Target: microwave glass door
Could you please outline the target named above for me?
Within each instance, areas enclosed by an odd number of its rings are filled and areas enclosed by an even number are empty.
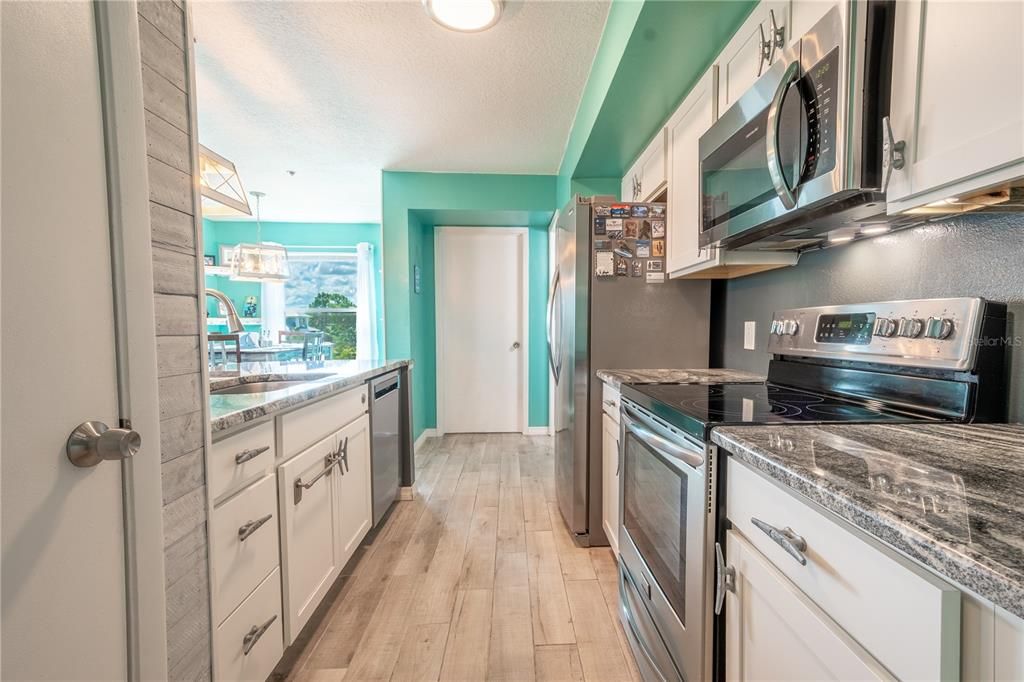
[[[765,107],[701,162],[701,180],[704,215],[702,230],[707,231],[744,213],[776,199],[777,195],[768,167],[767,136],[775,133],[768,129],[768,107]],[[800,91],[802,86],[799,80],[788,86],[776,119],[779,154],[784,177],[791,188],[795,188],[803,171],[807,148],[808,128],[806,109]]]
[[[690,504],[689,492],[695,472],[674,462],[627,429],[623,443],[623,526],[628,533],[680,621],[685,626],[687,550],[687,534],[692,531],[687,521],[688,509],[695,508],[700,512],[700,506]],[[695,529],[704,530],[703,520],[693,524]]]

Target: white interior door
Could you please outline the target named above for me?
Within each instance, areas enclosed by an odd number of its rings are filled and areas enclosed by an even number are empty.
[[[521,432],[524,428],[525,362],[524,293],[527,230],[518,228],[438,228],[436,250],[439,430],[443,432]]]
[[[141,588],[148,595],[152,576],[159,586],[158,604],[140,618],[163,618],[163,586],[160,527],[143,529],[156,548],[156,573],[134,580],[139,560],[125,530],[122,485],[132,491],[138,469],[156,472],[156,506],[159,510],[159,469],[106,460],[89,469],[74,466],[66,455],[66,441],[76,425],[92,419],[119,426],[118,373],[106,160],[96,16],[92,2],[2,3],[2,272],[2,386],[2,461],[0,503],[2,518],[2,679],[120,679],[165,673],[165,655],[156,668],[139,667],[137,610],[131,607]],[[144,454],[153,467],[159,467],[157,428],[143,432]],[[154,409],[140,421],[155,424],[155,339],[150,338],[151,403],[138,399]],[[127,5],[119,25],[135,28],[134,72],[138,74],[137,27],[134,5]],[[134,226],[148,249],[149,229],[146,218]],[[145,164],[144,139],[138,135],[135,160]],[[132,196],[145,215],[145,186]],[[137,119],[142,126],[141,79],[139,75]],[[119,111],[127,131],[132,112]],[[124,197],[116,204],[121,210],[132,203]],[[141,292],[152,306],[152,296],[143,285]],[[126,286],[139,284],[127,276]],[[130,504],[128,518],[136,520]]]

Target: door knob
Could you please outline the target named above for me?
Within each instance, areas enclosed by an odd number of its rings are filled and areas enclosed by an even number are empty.
[[[517,341],[512,344],[511,350],[518,350],[521,346],[520,342]]]
[[[134,456],[141,447],[141,435],[132,429],[117,428],[111,429],[104,423],[97,421],[87,421],[75,428],[67,441],[66,452],[69,459],[76,467],[93,467],[105,460],[122,460]]]

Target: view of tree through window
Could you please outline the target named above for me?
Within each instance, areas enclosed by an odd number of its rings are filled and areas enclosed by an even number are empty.
[[[357,262],[354,254],[344,253],[297,253],[289,252],[290,277],[285,284],[285,307],[292,327],[295,316],[307,315],[306,322],[310,328],[325,331],[325,340],[333,343],[331,358],[336,359],[356,359],[356,301]]]

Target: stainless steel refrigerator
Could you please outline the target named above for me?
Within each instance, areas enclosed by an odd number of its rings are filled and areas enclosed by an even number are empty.
[[[602,486],[602,386],[595,373],[600,369],[701,368],[708,366],[710,286],[709,281],[668,279],[666,271],[666,204],[617,202],[608,197],[575,197],[561,212],[555,224],[554,270],[547,313],[549,360],[555,386],[554,399],[556,489],[560,512],[579,545],[607,545],[601,522]]]

